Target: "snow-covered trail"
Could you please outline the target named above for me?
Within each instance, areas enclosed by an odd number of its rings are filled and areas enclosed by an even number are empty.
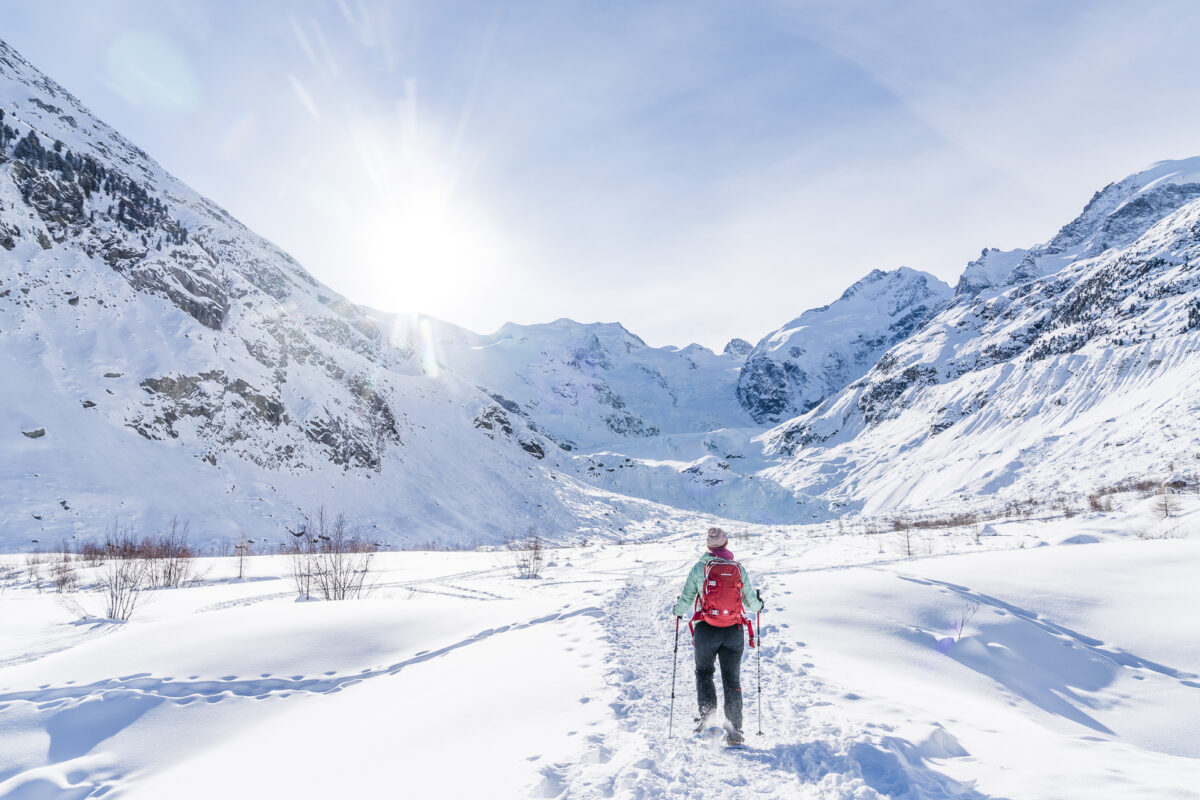
[[[744,718],[748,749],[735,751],[695,738],[691,732],[696,711],[693,651],[686,624],[680,627],[673,737],[668,737],[674,635],[668,614],[682,583],[681,573],[658,566],[645,568],[616,593],[604,618],[611,667],[606,674],[614,722],[606,732],[591,736],[586,749],[575,762],[546,765],[533,797],[576,798],[670,798],[788,797],[833,800],[898,796],[916,787],[920,797],[983,800],[984,796],[942,775],[921,760],[946,755],[947,741],[937,735],[917,746],[886,735],[887,726],[854,726],[839,713],[837,701],[844,691],[814,678],[808,671],[815,656],[785,628],[767,626],[761,650],[746,648],[742,670]],[[761,669],[761,736],[758,690]]]

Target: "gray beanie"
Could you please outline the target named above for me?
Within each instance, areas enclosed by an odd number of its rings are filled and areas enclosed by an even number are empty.
[[[709,548],[719,548],[724,547],[728,544],[728,539],[724,530],[718,527],[713,527],[708,529],[706,537],[706,543]]]

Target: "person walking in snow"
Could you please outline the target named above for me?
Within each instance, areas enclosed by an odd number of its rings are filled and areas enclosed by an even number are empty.
[[[719,662],[723,687],[726,743],[739,746],[744,742],[740,669],[744,648],[743,624],[750,629],[750,645],[754,646],[753,626],[743,610],[753,614],[763,609],[762,597],[753,590],[748,574],[726,547],[729,539],[722,529],[713,526],[706,533],[707,550],[689,572],[684,588],[672,611],[675,617],[684,618],[690,611],[694,646],[696,683],[700,716],[697,732],[704,730],[718,707],[714,680],[715,662]]]

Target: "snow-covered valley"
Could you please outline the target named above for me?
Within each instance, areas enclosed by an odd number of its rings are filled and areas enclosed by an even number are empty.
[[[190,523],[194,542],[204,547],[241,536],[276,538],[320,507],[349,513],[375,541],[403,547],[425,542],[488,544],[530,531],[561,542],[600,536],[616,542],[660,519],[695,512],[748,523],[788,525],[860,516],[972,513],[1016,502],[1074,500],[1123,481],[1195,481],[1200,435],[1196,420],[1200,159],[1161,162],[1098,191],[1081,213],[1044,244],[1008,251],[986,249],[965,268],[955,288],[917,269],[872,270],[827,306],[808,310],[753,343],[734,338],[719,354],[698,345],[653,347],[618,323],[508,324],[486,336],[422,315],[400,315],[361,306],[316,281],[296,261],[177,179],[9,47],[0,42],[0,412],[0,550],[92,540],[116,523],[152,532],[174,517]]]
[[[0,798],[368,797],[404,792],[423,797],[856,798],[1192,798],[1200,796],[1200,642],[1191,610],[1199,600],[1200,541],[1190,534],[1200,521],[1197,495],[1178,495],[1170,520],[1158,518],[1153,499],[1132,492],[1114,495],[1116,510],[912,532],[868,531],[831,525],[733,528],[732,547],[768,600],[761,650],[748,650],[743,672],[748,751],[713,750],[689,735],[695,700],[686,627],[681,637],[672,738],[668,738],[674,625],[668,611],[699,548],[703,519],[670,519],[655,538],[623,546],[604,541],[550,550],[540,579],[513,578],[506,551],[380,553],[372,563],[373,590],[362,600],[298,602],[286,556],[251,556],[240,581],[235,558],[201,559],[196,586],[151,592],[126,624],[102,619],[103,597],[88,589],[97,569],[79,564],[79,592],[35,591],[22,557],[6,556],[0,624]],[[761,657],[761,737],[757,689]]]
[[[869,271],[827,306],[805,309],[754,342],[736,337],[723,348],[651,346],[620,323],[562,319],[477,333],[442,320],[363,306],[317,281],[290,256],[179,180],[0,41],[0,799],[437,797],[1076,800],[1200,797],[1200,494],[1200,158],[1161,162],[1107,185],[1046,243],[981,253],[952,285],[913,267]],[[761,644],[742,664],[749,749],[731,752],[693,739],[692,647],[669,613],[709,525],[720,525],[767,600]],[[194,572],[177,587],[150,589],[142,569],[165,570],[179,553]],[[514,577],[521,541],[543,546],[540,577]],[[331,546],[323,514],[347,516],[348,550]],[[311,588],[336,573],[367,588],[339,593]]]

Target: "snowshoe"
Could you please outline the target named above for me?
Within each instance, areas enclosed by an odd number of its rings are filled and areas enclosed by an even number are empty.
[[[725,743],[727,748],[732,749],[745,749],[745,737],[741,731],[729,725],[725,730]]]

